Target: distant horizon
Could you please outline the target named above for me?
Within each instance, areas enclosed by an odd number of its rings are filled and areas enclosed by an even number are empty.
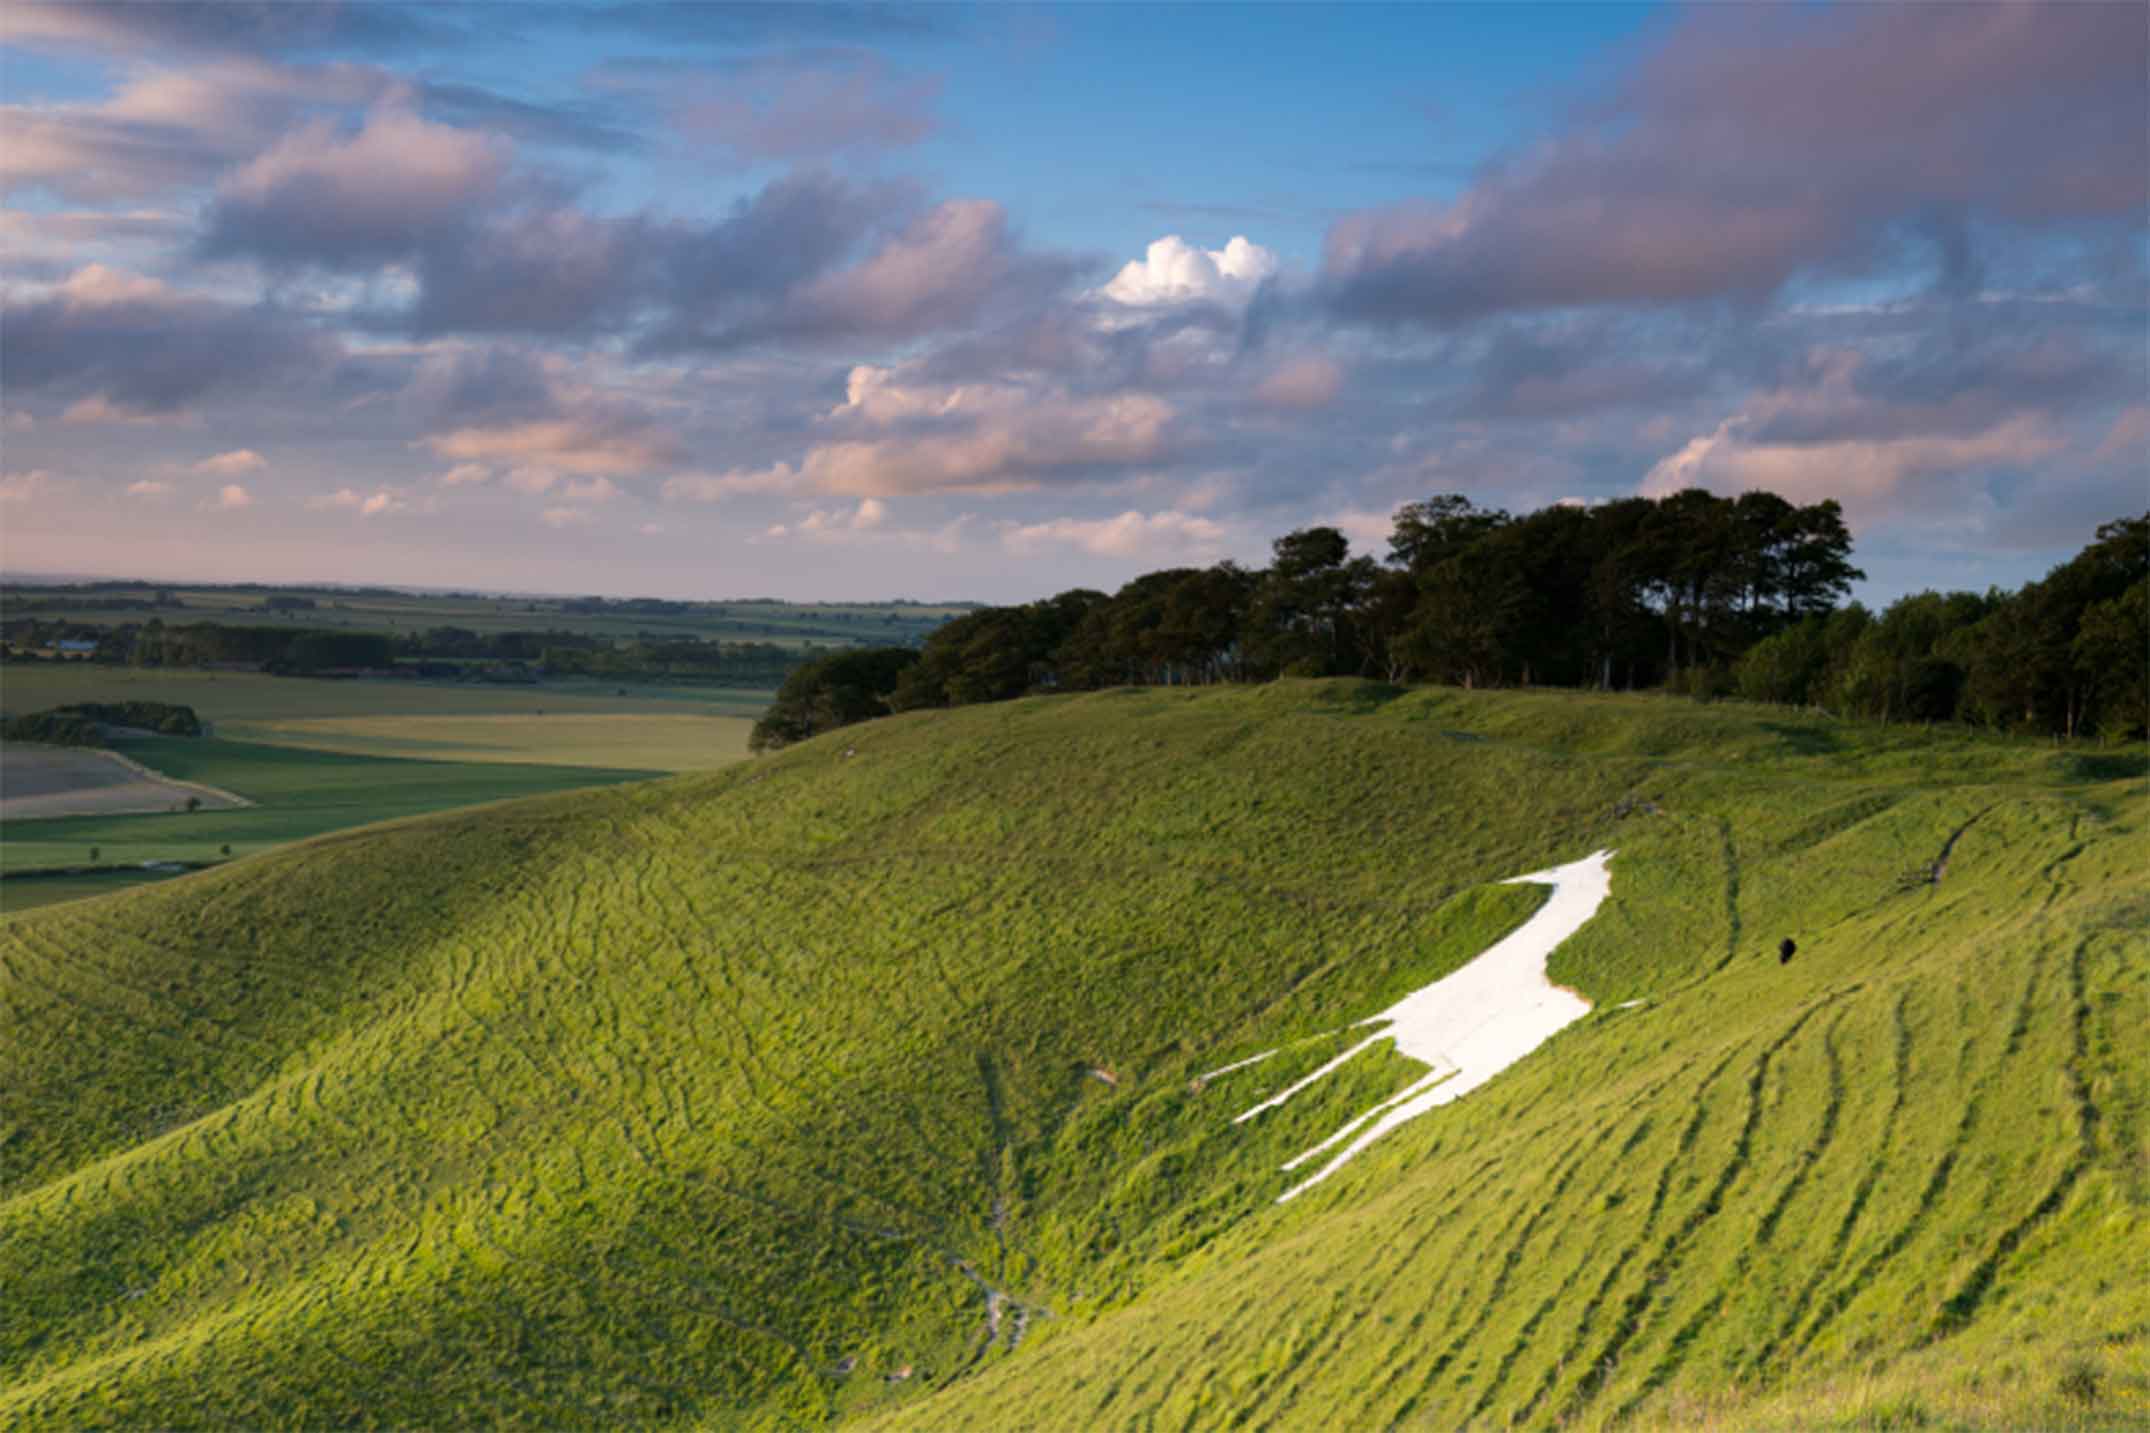
[[[1226,558],[1260,566],[1277,535],[1327,524],[1378,557],[1397,506],[1450,492],[1514,512],[1695,488],[1842,501],[1872,605],[1924,588],[2020,587],[2066,559],[2105,521],[2150,508],[2150,14],[2139,4],[1180,6],[457,5],[229,6],[18,0],[0,13],[0,567],[28,571],[126,570],[509,591],[633,591],[684,601],[718,587],[845,602],[922,585],[1002,604]]]
[[[908,605],[926,607],[987,605],[973,598],[930,599],[893,596],[871,599],[797,599],[769,595],[706,597],[668,597],[646,592],[610,593],[592,590],[515,590],[456,585],[331,581],[276,581],[243,577],[215,578],[143,575],[120,573],[48,573],[0,568],[0,587],[29,586],[112,585],[230,589],[260,587],[331,592],[391,591],[417,596],[467,595],[479,598],[565,600],[597,598],[608,601],[668,601],[715,605],[780,604],[784,605],[875,606]]]
[[[719,605],[757,603],[846,606],[914,605],[923,607],[1004,605],[1042,600],[1067,587],[996,600],[971,596],[917,597],[885,594],[869,597],[789,596],[772,593],[715,596],[641,590],[607,590],[597,587],[546,589],[359,579],[286,579],[246,576],[160,575],[131,572],[64,572],[0,566],[0,586],[84,583],[218,587],[254,586],[329,591],[374,588],[428,597],[464,593],[483,598],[556,600],[594,597],[610,601],[657,600]],[[1932,581],[1890,589],[1871,577],[1853,582],[1846,601],[1879,611],[1898,599],[1924,591],[1966,591],[1982,593],[1994,587],[2015,588],[2039,579],[2093,540],[2098,526],[2140,514],[2118,511],[2086,527],[2081,542],[2060,552],[2050,564],[2015,580]],[[1156,563],[1144,571],[1170,566],[1207,564]],[[1364,551],[1354,542],[1355,551],[1381,558],[1385,553]],[[1267,565],[1259,559],[1245,563],[1252,568]],[[1863,561],[1855,543],[1853,560]],[[1108,593],[1123,584],[1114,583],[1104,588]],[[2150,495],[2145,495],[2144,510],[2150,510]]]

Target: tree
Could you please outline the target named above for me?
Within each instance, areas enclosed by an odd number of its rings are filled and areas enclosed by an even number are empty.
[[[1256,586],[1248,612],[1245,644],[1254,667],[1270,675],[1323,676],[1359,671],[1362,658],[1354,619],[1373,583],[1378,568],[1368,559],[1351,560],[1346,535],[1331,526],[1296,530],[1274,541],[1274,562]]]
[[[749,749],[756,752],[776,749],[832,729],[886,715],[892,709],[890,700],[903,674],[919,662],[920,653],[908,648],[868,648],[838,652],[805,664],[790,675],[750,734]]]
[[[1411,665],[1434,680],[1472,687],[1498,684],[1502,680],[1506,654],[1516,635],[1530,597],[1522,574],[1500,562],[1497,555],[1481,544],[1435,564],[1419,581],[1420,599],[1401,642]]]
[[[1417,576],[1457,554],[1511,519],[1502,510],[1481,508],[1462,494],[1446,494],[1403,505],[1394,515],[1388,562]]]
[[[2071,652],[2079,677],[2089,693],[2092,726],[2104,737],[2137,740],[2150,735],[2150,578],[2137,582],[2122,595],[2086,608]]]
[[[2093,703],[2103,684],[2102,674],[2079,657],[2077,642],[2092,611],[2123,597],[2150,574],[2150,513],[2101,525],[2093,542],[2075,557],[2006,599],[1957,644],[1957,657],[1966,670],[1966,707],[1975,717],[2006,728],[2040,730],[2068,737],[2090,729]],[[2109,622],[2125,619],[2125,605],[2116,613],[2099,613],[2090,650],[2102,653]]]
[[[1014,698],[1034,689],[1054,688],[1063,685],[1055,657],[1093,608],[1108,601],[1101,592],[1077,588],[1047,600],[1018,607],[983,607],[939,627],[927,638],[918,663],[903,674],[890,700],[896,711]]]

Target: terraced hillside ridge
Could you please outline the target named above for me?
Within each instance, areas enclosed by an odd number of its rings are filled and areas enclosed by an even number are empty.
[[[0,1419],[9,1427],[451,1426],[1020,1428],[1786,1426],[2138,1427],[2150,1418],[2149,938],[2143,753],[2080,752],[1655,699],[1284,683],[1262,688],[1101,693],[892,717],[721,771],[440,815],[326,837],[184,881],[19,915],[0,929]],[[1455,971],[1533,916],[1547,890],[1501,881],[1613,850],[1605,901],[1552,955],[1546,975],[1594,1008],[1467,1096],[1399,1126],[1289,1204],[1286,1161],[1427,1073],[1380,1045],[1253,1121],[1230,1116],[1332,1060],[1365,1034],[1346,1027]]]

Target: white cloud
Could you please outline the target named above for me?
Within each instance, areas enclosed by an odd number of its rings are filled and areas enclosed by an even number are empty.
[[[1126,558],[1203,559],[1220,553],[1226,534],[1223,525],[1213,520],[1177,511],[1163,511],[1146,515],[1131,509],[1112,518],[1088,520],[1063,517],[1036,524],[1006,524],[1001,531],[1001,543],[1010,552],[1026,556],[1054,546],[1073,547],[1096,556]]]
[[[238,477],[264,470],[268,463],[259,453],[249,449],[240,449],[221,453],[194,463],[191,470],[198,475],[217,477]]]
[[[305,506],[316,511],[348,511],[366,518],[405,512],[431,512],[437,510],[437,501],[431,497],[415,498],[404,490],[384,487],[367,494],[349,487],[343,487],[332,493],[309,499]]]
[[[1278,272],[1276,255],[1242,236],[1234,236],[1222,250],[1204,250],[1191,245],[1177,235],[1168,235],[1148,245],[1144,259],[1130,262],[1099,291],[1105,298],[1127,306],[1150,306],[1198,301],[1244,304],[1262,281]]]
[[[973,514],[963,513],[936,528],[900,528],[889,526],[887,506],[869,498],[853,509],[815,508],[791,524],[771,524],[749,542],[757,543],[801,541],[823,546],[952,554],[962,549],[964,534],[974,521]]]

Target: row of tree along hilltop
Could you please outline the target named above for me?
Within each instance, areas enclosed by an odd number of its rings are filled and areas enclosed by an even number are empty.
[[[1665,687],[1699,696],[1737,695],[1887,720],[1964,721],[2010,730],[2129,737],[2150,726],[2150,515],[2106,524],[2084,553],[2018,592],[1916,594],[1877,614],[1841,601],[1863,573],[1851,564],[1851,539],[1834,500],[1801,507],[1764,491],[1729,499],[1692,489],[1658,500],[1636,498],[1590,507],[1559,505],[1518,517],[1449,494],[1399,509],[1385,562],[1351,554],[1344,534],[1322,526],[1278,538],[1270,567],[1255,571],[1230,563],[1147,573],[1111,595],[1080,589],[1026,605],[978,609],[939,628],[918,652],[884,649],[836,654],[795,671],[755,731],[755,747],[765,750],[882,713],[1111,686],[1263,681],[1283,675],[1360,677],[1476,686]]]

